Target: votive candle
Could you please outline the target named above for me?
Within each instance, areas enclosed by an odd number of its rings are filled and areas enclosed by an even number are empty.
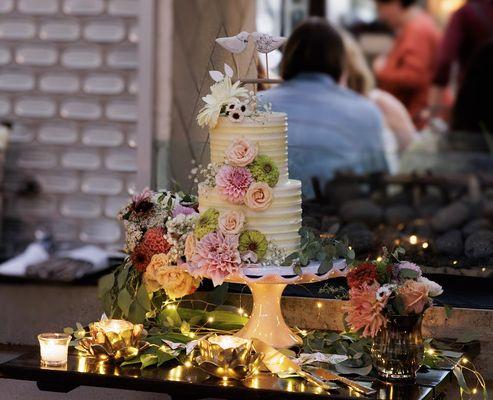
[[[71,335],[60,333],[43,333],[38,335],[38,338],[40,346],[41,363],[43,366],[56,367],[62,366],[67,364],[68,352],[68,347],[71,339]]]

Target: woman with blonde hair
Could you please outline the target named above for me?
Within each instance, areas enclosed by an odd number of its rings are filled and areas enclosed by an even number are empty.
[[[345,50],[345,70],[342,79],[343,83],[349,88],[362,95],[371,99],[378,107],[382,113],[384,118],[384,142],[387,152],[396,152],[392,148],[398,147],[398,152],[405,150],[417,137],[416,129],[409,114],[403,104],[395,97],[391,94],[380,89],[376,88],[374,77],[359,45],[353,37],[348,32],[342,31],[341,35],[343,39]]]

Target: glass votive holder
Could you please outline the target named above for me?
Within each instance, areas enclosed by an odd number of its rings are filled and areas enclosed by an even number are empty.
[[[68,347],[71,340],[71,335],[60,333],[43,333],[38,335],[40,347],[41,365],[49,367],[59,367],[67,364],[68,352]]]

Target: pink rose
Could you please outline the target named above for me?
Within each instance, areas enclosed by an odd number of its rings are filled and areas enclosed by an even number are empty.
[[[407,280],[402,287],[399,288],[398,293],[402,299],[404,304],[406,313],[411,314],[421,314],[430,301],[429,296],[429,290],[427,285],[423,282],[418,282],[411,280]]]
[[[226,235],[234,235],[239,234],[243,227],[244,226],[245,218],[244,214],[241,211],[230,210],[220,214],[218,221],[219,228],[222,233]]]
[[[193,233],[190,233],[186,238],[185,243],[184,254],[187,261],[191,260],[195,252],[196,248],[196,239]]]
[[[267,183],[263,182],[257,182],[250,185],[250,186],[245,195],[244,202],[247,207],[253,210],[258,211],[263,211],[270,207],[273,201],[273,192]]]
[[[240,138],[237,139],[226,149],[225,154],[227,162],[231,165],[239,167],[244,167],[253,162],[258,153],[258,147],[247,139]]]

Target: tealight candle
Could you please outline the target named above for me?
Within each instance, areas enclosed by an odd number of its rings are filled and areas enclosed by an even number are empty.
[[[239,337],[226,335],[221,335],[219,336],[213,336],[207,339],[209,343],[219,345],[222,349],[227,350],[225,349],[237,348],[250,342],[246,339],[245,339]]]
[[[60,333],[45,333],[37,335],[40,345],[41,365],[52,367],[57,367],[65,365],[67,363],[68,353],[68,347],[71,339],[71,335]]]
[[[111,319],[106,319],[108,320],[104,320],[99,323],[99,327],[106,333],[112,332],[113,333],[119,334],[127,330],[132,330],[134,326],[131,322],[125,320]]]

